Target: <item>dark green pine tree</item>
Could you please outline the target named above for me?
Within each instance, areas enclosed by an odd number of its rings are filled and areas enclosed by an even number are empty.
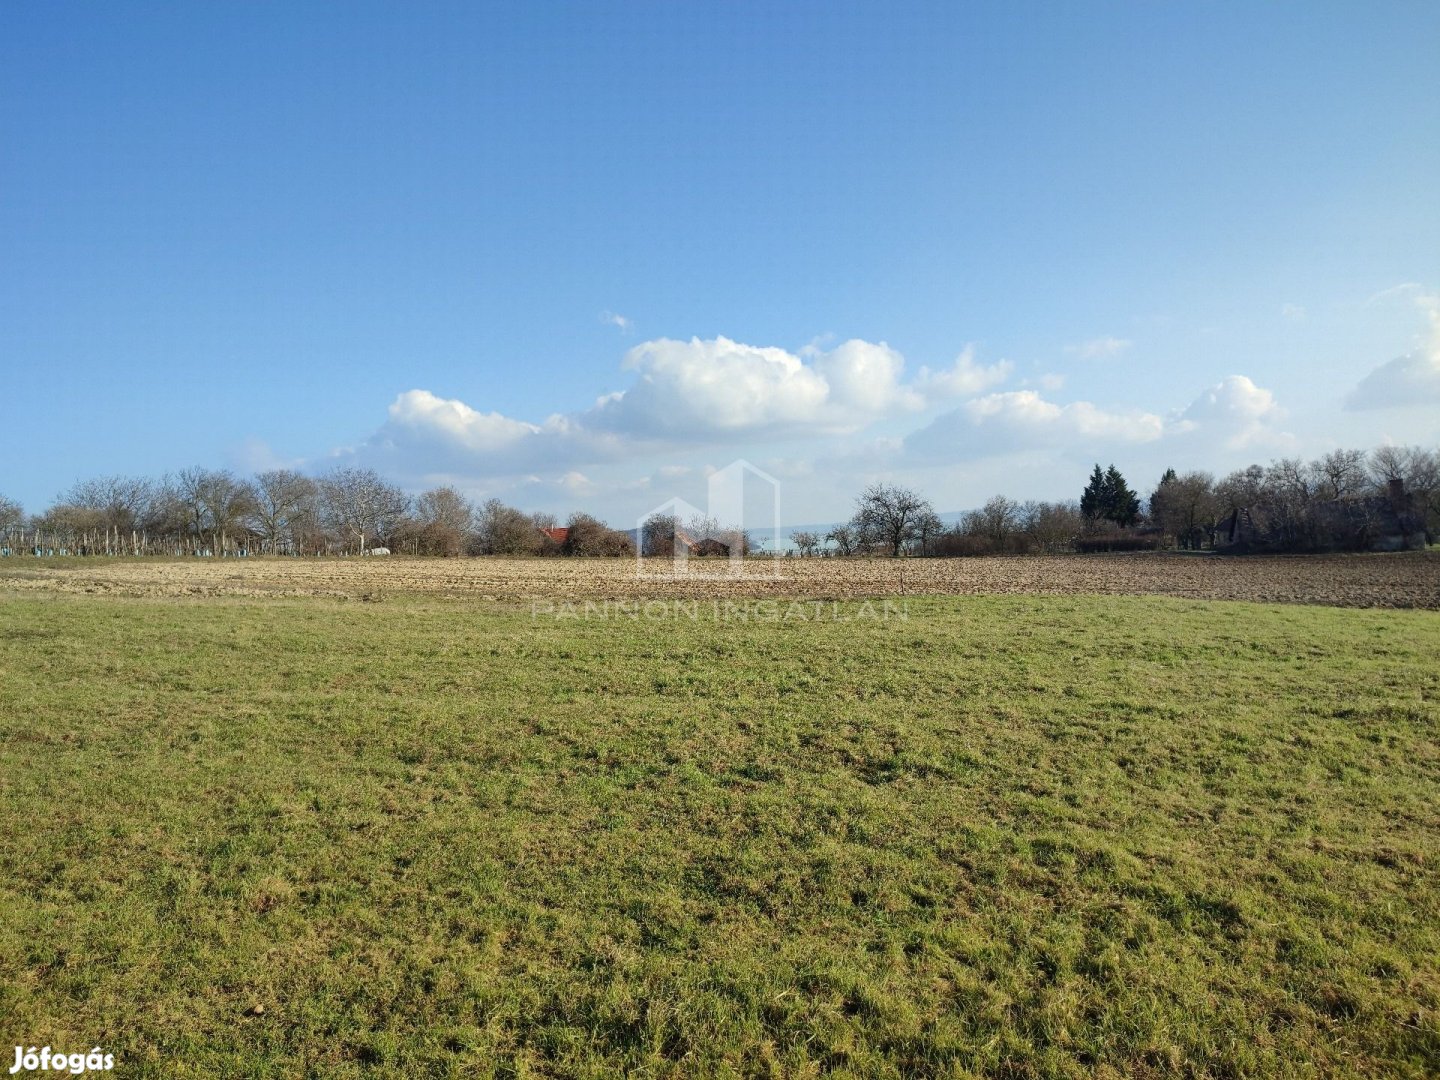
[[[1081,497],[1080,508],[1083,515],[1087,520],[1093,521],[1104,516],[1105,502],[1105,484],[1106,476],[1097,462]]]
[[[1178,475],[1172,467],[1166,469],[1148,500],[1148,512],[1153,518],[1162,515],[1166,502],[1166,487],[1178,480]]]
[[[1170,501],[1168,497],[1167,488],[1172,484],[1178,481],[1178,475],[1173,467],[1166,469],[1148,500],[1148,513],[1152,524],[1157,524],[1164,528],[1166,518],[1170,510]]]
[[[1135,492],[1130,489],[1123,476],[1112,463],[1104,477],[1104,486],[1105,504],[1102,512],[1104,516],[1124,528],[1134,525],[1139,516],[1140,502]]]

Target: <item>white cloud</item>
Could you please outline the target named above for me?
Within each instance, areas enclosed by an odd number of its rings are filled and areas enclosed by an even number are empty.
[[[302,459],[284,457],[276,453],[268,443],[257,437],[252,436],[245,439],[237,446],[231,448],[228,453],[231,463],[240,470],[247,473],[256,473],[279,469],[300,469],[304,463]]]
[[[1232,450],[1256,444],[1280,444],[1290,438],[1274,426],[1285,416],[1271,391],[1257,386],[1249,377],[1232,374],[1208,389],[1171,420],[1167,431],[1173,435],[1200,434]]]
[[[1131,347],[1132,341],[1111,336],[1103,336],[1076,344],[1066,346],[1064,351],[1086,360],[1106,358],[1118,355]]]
[[[412,478],[443,473],[494,477],[517,476],[549,469],[568,469],[582,462],[612,460],[623,452],[622,441],[612,435],[586,429],[573,418],[557,414],[538,424],[512,418],[496,412],[482,412],[457,399],[443,398],[425,389],[403,391],[389,407],[387,420],[364,444],[343,454],[395,474]]]
[[[829,390],[823,378],[811,367],[783,349],[747,346],[722,337],[707,341],[696,339],[686,342],[662,339],[639,345],[627,354],[625,367],[638,373],[637,382],[628,390],[600,402],[592,419],[609,429],[637,433],[683,437],[702,431],[719,432],[785,427],[810,421],[825,405]]]
[[[961,409],[976,425],[1006,428],[1017,431],[1049,434],[1057,432],[1110,441],[1145,442],[1160,437],[1164,424],[1159,416],[1141,411],[1109,412],[1087,401],[1078,401],[1062,406],[1046,400],[1035,390],[1021,390],[993,394],[967,402]]]
[[[1406,282],[1387,288],[1376,293],[1367,298],[1364,306],[1374,306],[1396,300],[1411,300],[1424,299],[1425,289],[1421,283],[1415,282]]]
[[[1371,372],[1347,396],[1345,405],[1348,410],[1361,410],[1440,405],[1440,294],[1417,293],[1409,286],[1401,286],[1427,317],[1428,333],[1417,349],[1382,365]]]
[[[600,320],[605,323],[616,327],[623,333],[629,333],[633,328],[633,322],[629,317],[607,310],[600,314]]]
[[[481,452],[506,448],[543,432],[540,426],[506,417],[496,412],[482,413],[455,399],[444,399],[428,391],[416,389],[401,393],[390,406],[388,427],[397,432],[410,431],[426,435],[436,435],[466,449]]]
[[[462,401],[417,388],[400,393],[389,407],[387,422],[358,449],[340,452],[407,475],[470,470],[477,476],[516,476],[551,469],[565,470],[664,450],[759,439],[852,434],[877,421],[917,413],[931,401],[987,387],[1006,377],[1010,364],[977,365],[969,348],[949,368],[937,373],[924,369],[914,382],[905,381],[905,358],[887,344],[853,339],[824,350],[814,343],[795,353],[776,347],[758,347],[718,337],[685,341],[658,338],[630,349],[623,366],[634,375],[628,388],[601,396],[590,408],[533,422],[477,409]]]
[[[1243,376],[1230,376],[1170,415],[1084,400],[1053,400],[1065,380],[1055,373],[1034,376],[1034,387],[996,389],[1012,372],[1008,361],[980,365],[969,346],[947,367],[906,378],[904,358],[887,344],[852,339],[823,349],[817,343],[796,351],[717,339],[654,340],[630,349],[625,358],[628,386],[600,397],[589,407],[534,422],[489,411],[417,387],[396,396],[384,424],[359,446],[335,455],[370,465],[415,489],[446,481],[476,493],[527,492],[522,501],[560,510],[583,502],[612,513],[620,506],[640,512],[655,492],[673,492],[678,485],[703,484],[706,458],[752,457],[808,492],[843,492],[878,471],[932,470],[935,477],[950,475],[956,462],[1006,458],[964,473],[973,478],[991,470],[1000,489],[1003,470],[1023,462],[1065,476],[1082,462],[1102,455],[1138,460],[1161,456],[1209,461],[1220,450],[1284,441],[1276,425],[1282,414],[1272,394]],[[901,422],[944,400],[948,410],[906,436]],[[769,443],[794,439],[794,458],[776,459]]]
[[[759,464],[764,471],[779,479],[786,480],[806,479],[814,475],[815,471],[814,462],[806,459],[796,458],[784,458],[772,457],[764,460]]]
[[[1084,400],[1061,405],[1046,399],[1036,390],[1018,390],[991,394],[971,399],[906,439],[906,448],[913,457],[985,456],[1039,448],[1076,449],[1098,443],[1107,445],[1143,443],[1160,438],[1164,432],[1164,420],[1156,414],[1136,410],[1110,411]]]
[[[975,394],[1005,381],[1014,367],[1009,361],[1003,359],[989,366],[982,366],[976,362],[974,344],[967,344],[950,368],[933,371],[927,367],[921,368],[916,381],[917,388],[931,399],[953,398]]]
[[[643,437],[689,442],[741,434],[775,436],[853,431],[880,417],[923,407],[923,396],[901,382],[904,358],[885,344],[850,340],[828,351],[809,349],[805,358],[778,347],[758,347],[719,337],[684,341],[657,339],[635,347],[626,355],[625,367],[637,373],[636,382],[626,391],[606,397],[579,419],[588,426]]]
[[[900,385],[905,362],[901,354],[884,343],[875,344],[852,338],[830,351],[815,353],[813,362],[816,371],[828,383],[831,405],[858,416],[871,416],[890,412],[923,408],[924,400],[914,389]]]
[[[1239,375],[1227,377],[1166,419],[1156,413],[1133,409],[1111,409],[1083,400],[1060,404],[1029,388],[974,397],[906,439],[910,459],[952,460],[958,456],[974,457],[1030,451],[1089,454],[1101,449],[1198,440],[1230,450],[1252,445],[1286,445],[1291,438],[1275,426],[1285,416],[1270,391],[1257,386],[1250,378]]]

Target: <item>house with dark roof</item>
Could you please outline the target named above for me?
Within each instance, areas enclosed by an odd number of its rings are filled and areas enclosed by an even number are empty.
[[[1359,494],[1318,502],[1286,515],[1280,507],[1261,505],[1233,509],[1217,526],[1214,545],[1217,551],[1316,550],[1385,551],[1423,550],[1427,543],[1424,514],[1417,505],[1414,495],[1405,491],[1402,479],[1392,479],[1385,494]]]

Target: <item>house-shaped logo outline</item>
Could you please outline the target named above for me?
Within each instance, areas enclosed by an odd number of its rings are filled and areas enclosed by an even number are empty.
[[[678,496],[669,499],[648,511],[637,520],[636,537],[637,576],[649,578],[739,578],[744,572],[744,553],[740,544],[727,543],[726,572],[697,574],[689,571],[689,556],[691,547],[705,540],[719,541],[719,537],[700,536],[689,537],[679,530],[680,523],[702,519],[717,522],[723,530],[753,531],[754,525],[745,521],[745,481],[750,477],[769,486],[771,521],[762,531],[773,533],[767,552],[771,577],[779,577],[780,536],[780,480],[744,459],[738,459],[707,477],[707,507],[703,511]],[[647,568],[644,553],[644,528],[646,522],[657,515],[674,517],[677,523],[677,534],[672,549],[668,570],[659,572]]]

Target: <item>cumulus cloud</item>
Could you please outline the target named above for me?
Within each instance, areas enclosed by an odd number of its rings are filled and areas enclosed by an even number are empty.
[[[1204,391],[1187,406],[1167,417],[1145,410],[1108,408],[1083,400],[1062,404],[1031,388],[974,397],[907,438],[904,445],[910,457],[944,461],[958,456],[979,457],[1033,450],[1080,453],[1180,439],[1201,439],[1232,449],[1257,444],[1283,445],[1290,437],[1275,427],[1284,415],[1271,392],[1256,385],[1249,377],[1231,376]]]
[[[1027,433],[1046,434],[1061,433],[1108,441],[1143,442],[1160,437],[1164,423],[1158,415],[1138,411],[1110,412],[1086,401],[1077,401],[1063,406],[1046,400],[1035,390],[1022,390],[988,395],[968,402],[961,409],[978,427],[1002,428]]]
[[[886,344],[850,340],[828,351],[808,350],[805,358],[781,348],[751,346],[723,337],[706,340],[657,339],[630,350],[624,366],[638,375],[630,389],[603,399],[580,420],[603,430],[685,441],[742,433],[760,436],[853,431],[880,417],[923,407],[923,395],[901,382],[904,358]]]
[[[1348,395],[1345,404],[1349,410],[1369,410],[1421,405],[1440,405],[1440,294],[1417,293],[1410,287],[1399,287],[1405,289],[1426,316],[1429,325],[1426,338],[1416,350],[1385,363],[1371,372]]]
[[[1252,444],[1282,441],[1287,437],[1274,426],[1285,416],[1271,391],[1257,386],[1248,376],[1231,375],[1206,390],[1174,418],[1169,426],[1170,433],[1180,435],[1198,432],[1206,434],[1230,449],[1239,449]]]
[[[917,388],[931,399],[952,398],[973,395],[1005,381],[1013,370],[1013,365],[1006,359],[985,367],[976,362],[974,345],[967,345],[949,368],[933,371],[927,367],[921,368],[916,381]]]
[[[946,368],[924,368],[907,380],[903,356],[885,343],[850,340],[824,348],[815,343],[795,352],[721,338],[647,341],[625,354],[628,385],[585,408],[535,422],[481,409],[424,389],[407,390],[392,401],[385,422],[367,441],[336,456],[362,461],[418,487],[439,476],[522,484],[568,497],[615,489],[611,465],[647,462],[651,475],[620,485],[627,489],[666,490],[697,475],[695,453],[722,447],[725,454],[763,453],[766,440],[807,439],[806,455],[848,474],[884,463],[924,466],[1031,451],[1057,460],[1152,444],[1182,448],[1194,439],[1213,447],[1241,447],[1286,439],[1277,426],[1283,415],[1271,392],[1242,375],[1229,376],[1169,415],[1084,400],[1057,400],[1064,381],[1057,375],[1038,376],[1034,385],[1008,390],[995,388],[1012,374],[1008,361],[980,364],[969,346]],[[905,436],[895,423],[943,404],[947,411]]]
[[[749,345],[723,337],[651,340],[629,350],[622,366],[633,375],[629,388],[601,396],[589,409],[554,415],[539,423],[476,409],[465,402],[421,389],[406,390],[390,404],[386,423],[352,454],[399,469],[409,462],[411,472],[469,468],[488,475],[516,475],[615,460],[644,451],[730,443],[734,440],[849,435],[881,419],[912,415],[935,402],[985,389],[1008,377],[1008,361],[982,367],[968,347],[950,367],[937,371],[923,369],[915,381],[906,381],[904,356],[886,344],[853,339],[826,349],[814,343],[794,353],[782,348]]]
[[[1131,347],[1132,341],[1111,336],[1103,336],[1079,343],[1066,346],[1064,351],[1086,360],[1107,358],[1118,355]]]
[[[388,408],[387,421],[351,455],[372,464],[411,475],[431,475],[443,472],[475,475],[512,476],[549,468],[568,468],[580,460],[601,461],[617,458],[622,448],[619,440],[605,433],[586,430],[569,417],[556,414],[539,424],[511,418],[496,412],[482,412],[457,399],[444,398],[424,389],[403,391]]]
[[[444,399],[428,391],[416,389],[404,392],[389,406],[389,427],[393,433],[414,432],[424,436],[434,435],[472,451],[483,452],[506,448],[543,432],[540,426],[506,417],[496,412],[482,413],[455,399]]]
[[[1022,449],[1079,447],[1099,443],[1105,445],[1143,443],[1160,438],[1164,432],[1164,420],[1156,414],[1135,410],[1108,410],[1084,400],[1059,405],[1031,389],[994,393],[974,398],[945,414],[906,440],[906,450],[922,457],[959,453],[978,455],[1007,453]]]

